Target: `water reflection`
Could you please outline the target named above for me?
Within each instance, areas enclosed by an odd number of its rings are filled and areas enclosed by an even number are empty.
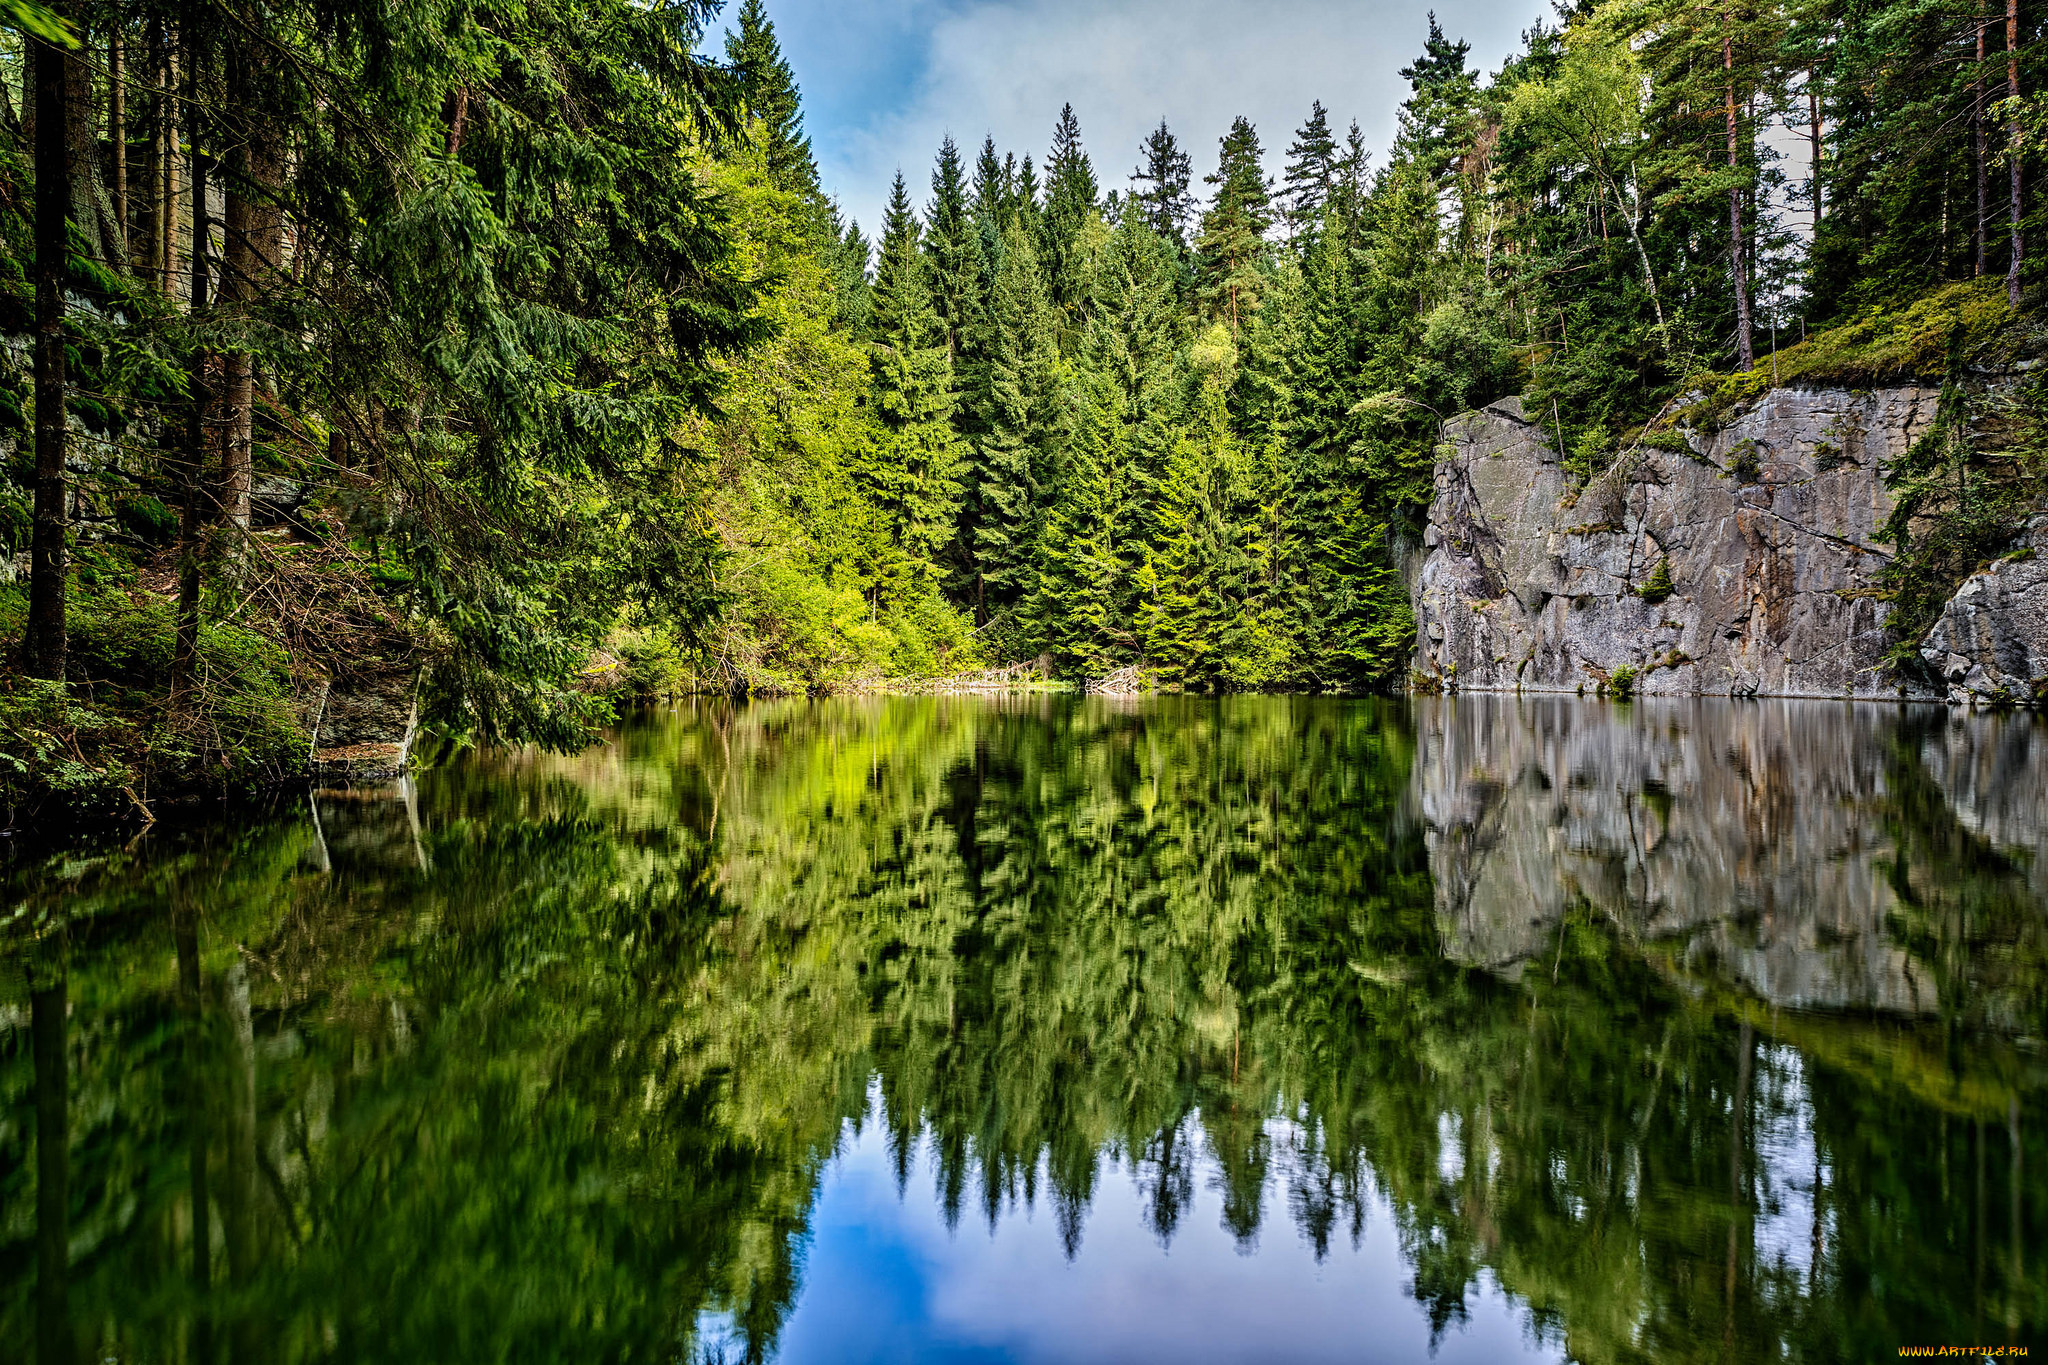
[[[1195,1303],[1287,1350],[1356,1333],[1359,1304],[1373,1305],[1376,1359],[1509,1346],[1584,1360],[1862,1359],[1917,1342],[2027,1341],[2048,1318],[2039,1104],[2044,1016],[2043,733],[2030,721],[1872,708],[1444,700],[1386,703],[1251,698],[1149,702],[913,700],[691,709],[654,716],[585,756],[478,758],[385,793],[324,793],[259,821],[184,831],[11,869],[0,1039],[0,1341],[37,1341],[44,1360],[606,1359],[829,1358],[817,1323],[966,1282],[980,1249],[1046,1240],[1008,1282],[1020,1302],[1057,1304],[1059,1275],[1127,1285],[1122,1341],[1237,1359],[1248,1337],[1183,1331]],[[1001,1331],[995,1305],[897,1316],[888,1338],[901,1358],[1071,1359],[1077,1338]],[[837,1199],[864,1172],[901,1199]],[[1277,1297],[1304,1275],[1345,1289]]]

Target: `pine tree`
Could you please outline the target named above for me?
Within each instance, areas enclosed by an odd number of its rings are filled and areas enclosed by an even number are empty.
[[[734,71],[746,116],[763,124],[771,174],[783,188],[817,194],[819,190],[818,171],[803,127],[800,94],[793,72],[783,56],[763,0],[741,0],[736,30],[727,34],[726,57]]]
[[[1211,207],[1204,216],[1199,240],[1200,296],[1209,317],[1224,320],[1234,333],[1242,327],[1256,308],[1261,286],[1259,267],[1265,247],[1264,233],[1271,224],[1271,191],[1262,166],[1262,150],[1255,130],[1249,121],[1240,115],[1220,142],[1221,153],[1218,170],[1204,180],[1218,189]]]
[[[1477,95],[1478,73],[1465,67],[1470,44],[1447,39],[1433,11],[1428,14],[1429,30],[1423,54],[1398,73],[1411,84],[1411,97],[1401,106],[1396,154],[1414,157],[1437,183],[1444,181],[1468,136],[1467,126]]]
[[[1158,127],[1141,144],[1141,163],[1129,176],[1134,187],[1130,199],[1154,233],[1185,251],[1187,227],[1194,215],[1196,204],[1192,191],[1192,157],[1180,145],[1163,117]]]
[[[1309,119],[1297,133],[1295,142],[1290,144],[1282,194],[1283,212],[1291,236],[1300,237],[1320,224],[1325,206],[1329,204],[1339,189],[1342,158],[1330,130],[1324,105],[1318,100],[1313,102]]]

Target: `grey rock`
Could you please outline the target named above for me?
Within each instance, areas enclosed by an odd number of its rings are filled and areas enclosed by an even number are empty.
[[[2012,554],[1972,576],[1959,587],[1922,643],[1921,656],[1944,679],[1951,702],[1972,704],[2009,703],[2034,705],[2048,699],[2048,558],[2048,529],[2035,517],[2021,545]]]
[[[1448,424],[1449,452],[1437,467],[1425,560],[1412,588],[1419,627],[1415,669],[1458,690],[1594,691],[1619,668],[1636,669],[1638,693],[1887,697],[1925,694],[1885,666],[1887,605],[1875,592],[1890,550],[1874,541],[1892,506],[1881,472],[1933,420],[1937,391],[1909,386],[1870,391],[1774,389],[1711,436],[1690,436],[1691,452],[1644,448],[1625,454],[1575,495],[1557,452],[1512,398]],[[1674,591],[1662,602],[1646,602],[1638,593],[1667,558]]]

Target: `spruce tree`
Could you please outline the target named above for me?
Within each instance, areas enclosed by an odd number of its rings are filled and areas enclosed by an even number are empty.
[[[1147,658],[1169,681],[1200,690],[1216,690],[1237,682],[1238,666],[1246,651],[1246,634],[1260,619],[1252,542],[1257,530],[1238,501],[1246,454],[1231,432],[1222,384],[1205,380],[1196,427],[1174,446],[1158,493],[1159,509],[1155,536],[1136,578],[1138,596],[1137,627]]]
[[[835,328],[858,340],[867,339],[872,309],[870,270],[873,250],[856,221],[849,220],[843,229],[834,232],[834,245],[827,259],[833,284],[834,306],[833,321]]]
[[[928,205],[925,244],[933,302],[944,326],[949,356],[957,365],[968,345],[982,307],[983,283],[980,246],[959,151],[950,134],[944,138],[932,176],[932,199]]]
[[[922,254],[922,227],[911,204],[904,177],[899,169],[893,182],[890,198],[884,209],[883,229],[871,293],[871,325],[877,337],[901,333],[909,323],[909,315],[931,307]]]
[[[1135,642],[1128,623],[1130,562],[1126,553],[1128,499],[1120,485],[1120,402],[1110,385],[1094,377],[1079,415],[1069,471],[1039,539],[1036,585],[1023,607],[1027,635],[1036,650],[1050,655],[1063,674],[1086,677],[1108,673],[1131,659]]]
[[[1281,197],[1284,217],[1290,234],[1298,238],[1319,225],[1324,210],[1337,191],[1343,158],[1330,131],[1325,106],[1318,100],[1313,102],[1310,115],[1290,146]]]
[[[1058,483],[1060,365],[1054,311],[1046,293],[1031,238],[1021,224],[1012,224],[1005,234],[1003,254],[991,295],[986,430],[977,444],[974,479],[977,502],[975,536],[976,602],[985,609],[1015,602],[1035,585],[1034,563],[1044,498]]]
[[[976,160],[972,187],[973,195],[972,213],[977,227],[985,232],[992,226],[998,234],[1009,214],[1014,190],[1015,168],[1013,159],[1001,158],[991,135],[986,137]]]
[[[1134,187],[1130,199],[1153,232],[1184,250],[1186,246],[1186,230],[1194,214],[1196,203],[1192,191],[1192,159],[1163,119],[1141,144],[1141,163],[1129,176]]]
[[[875,407],[887,436],[866,467],[874,502],[890,518],[892,531],[914,575],[931,575],[951,534],[959,505],[962,453],[952,425],[956,401],[945,328],[932,300],[926,261],[919,249],[920,231],[900,172],[888,204],[875,284],[870,352]]]
[[[1091,317],[1081,360],[1115,423],[1112,447],[1118,467],[1126,472],[1119,489],[1132,505],[1121,519],[1134,538],[1120,548],[1135,568],[1142,538],[1149,530],[1157,484],[1173,444],[1183,407],[1183,376],[1177,363],[1187,332],[1177,305],[1172,248],[1135,216],[1129,216],[1107,243],[1095,272]]]
[[[770,173],[783,188],[818,194],[818,174],[809,141],[803,130],[800,94],[793,72],[783,56],[763,0],[742,0],[735,30],[727,34],[726,59],[734,71],[745,115],[763,124]]]
[[[1023,158],[1014,175],[1008,178],[1011,189],[1008,202],[1010,214],[1014,220],[1027,225],[1033,238],[1035,247],[1040,231],[1040,222],[1043,209],[1040,199],[1040,183],[1031,157],[1027,154]]]
[[[1080,130],[1071,105],[1065,105],[1055,128],[1052,150],[1046,169],[1045,204],[1042,222],[1043,267],[1053,303],[1071,317],[1079,315],[1085,302],[1086,279],[1081,238],[1085,225],[1099,210],[1099,188],[1092,165],[1082,145]]]
[[[1215,199],[1203,219],[1198,244],[1201,299],[1208,317],[1223,320],[1234,333],[1244,325],[1257,306],[1261,283],[1259,267],[1265,247],[1264,233],[1271,224],[1271,190],[1262,166],[1262,151],[1254,126],[1240,115],[1220,142],[1219,168],[1204,181],[1216,187]]]

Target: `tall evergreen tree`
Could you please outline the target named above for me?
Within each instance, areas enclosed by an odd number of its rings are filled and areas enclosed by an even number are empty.
[[[1138,595],[1137,626],[1147,657],[1169,680],[1188,687],[1212,691],[1234,683],[1237,666],[1252,653],[1247,636],[1260,622],[1260,597],[1255,575],[1257,526],[1241,500],[1247,467],[1246,453],[1231,431],[1221,383],[1205,382],[1196,427],[1174,446],[1159,489],[1158,528],[1135,580]]]
[[[1110,672],[1133,657],[1136,641],[1130,626],[1130,505],[1119,448],[1122,432],[1117,394],[1099,375],[1091,378],[1077,418],[1070,466],[1039,539],[1036,584],[1023,605],[1026,629],[1035,649],[1050,655],[1063,672],[1086,677]]]
[[[857,340],[865,340],[871,319],[872,305],[870,272],[873,250],[856,221],[849,220],[843,229],[834,233],[835,244],[829,260],[833,284],[834,326]]]
[[[1185,250],[1187,229],[1194,216],[1196,202],[1191,190],[1193,160],[1163,119],[1141,144],[1141,163],[1129,176],[1133,186],[1131,200],[1153,233]]]
[[[1209,316],[1223,320],[1234,333],[1246,324],[1257,307],[1262,284],[1259,268],[1266,243],[1263,235],[1271,224],[1271,189],[1262,166],[1262,151],[1255,128],[1241,115],[1221,140],[1219,167],[1204,182],[1216,187],[1215,197],[1203,220],[1199,241],[1200,296]]]
[[[953,429],[955,394],[945,326],[933,302],[927,263],[919,249],[920,231],[902,175],[898,173],[887,208],[873,298],[871,356],[875,405],[887,437],[866,466],[874,502],[890,517],[892,530],[913,574],[928,578],[952,533],[960,496],[962,452]]]
[[[973,218],[962,159],[951,135],[945,136],[932,174],[932,197],[927,210],[928,229],[925,240],[932,297],[944,327],[949,355],[957,364],[967,347],[983,305],[983,278],[980,241]]]
[[[909,317],[931,307],[922,251],[923,229],[910,200],[905,179],[900,170],[896,174],[885,209],[871,295],[871,324],[877,336],[896,334],[920,324],[909,322]]]
[[[1423,53],[1398,73],[1411,84],[1411,95],[1401,108],[1396,150],[1417,160],[1431,177],[1440,183],[1450,172],[1462,148],[1477,91],[1478,73],[1466,67],[1470,43],[1448,39],[1432,10],[1428,16],[1428,32]]]
[[[1034,561],[1044,505],[1061,474],[1061,370],[1054,309],[1046,293],[1033,244],[1022,223],[1009,226],[990,301],[987,430],[978,443],[974,481],[977,506],[975,557],[977,606],[985,610],[1018,601],[1036,582]]]
[[[973,213],[977,226],[985,231],[992,226],[998,233],[1010,212],[1014,187],[1015,171],[1014,160],[1001,157],[991,136],[986,136],[976,160],[973,179]]]
[[[1087,223],[1099,210],[1099,188],[1091,162],[1083,146],[1077,118],[1070,103],[1064,106],[1055,128],[1051,154],[1046,167],[1045,206],[1042,221],[1043,264],[1053,303],[1071,317],[1077,315],[1085,305],[1086,281],[1082,233]]]
[[[742,0],[734,29],[727,34],[725,52],[737,79],[739,95],[746,116],[762,123],[771,174],[784,188],[816,193],[820,182],[810,143],[804,131],[799,88],[781,49],[763,0]]]
[[[1289,233],[1299,237],[1320,224],[1324,209],[1338,192],[1343,157],[1329,128],[1327,113],[1321,101],[1315,100],[1309,117],[1289,147],[1283,187],[1280,197]]]

